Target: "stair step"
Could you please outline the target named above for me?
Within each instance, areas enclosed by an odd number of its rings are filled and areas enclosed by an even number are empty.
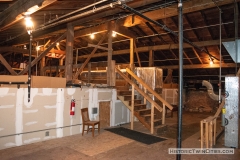
[[[127,101],[132,99],[132,95],[124,95],[124,101]],[[134,95],[134,99],[138,98],[136,97],[138,96]]]
[[[162,125],[162,119],[154,119],[154,125],[155,127],[161,125]]]
[[[117,94],[120,95],[131,95],[132,91],[128,90],[117,90]]]
[[[141,104],[141,101],[143,100],[139,99],[135,99],[134,102],[134,104]],[[130,106],[132,102],[132,101],[130,99],[129,104]]]
[[[139,115],[151,114],[151,109],[148,109],[147,108],[138,110],[136,111],[140,114]]]
[[[135,104],[134,106],[134,110],[137,111],[141,109],[146,109],[146,104]]]
[[[128,90],[130,88],[127,86],[115,86],[117,90]]]

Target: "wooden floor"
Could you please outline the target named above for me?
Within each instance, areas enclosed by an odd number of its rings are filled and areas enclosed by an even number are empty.
[[[99,135],[96,131],[94,139],[91,134],[92,133],[84,134],[84,137],[80,134],[72,136],[50,140],[46,141],[23,146],[0,150],[0,160],[70,160],[95,160],[99,159],[108,160],[151,160],[161,160],[176,159],[176,155],[168,154],[168,148],[176,148],[176,139],[172,138],[168,138],[167,140],[149,145],[144,144],[121,136],[115,134],[102,129]],[[198,160],[202,159],[207,160],[209,159],[214,160],[240,160],[240,149],[235,149],[235,155],[182,155],[182,159],[187,160]],[[191,135],[190,133],[182,142],[182,147],[187,148],[200,148],[199,130]],[[209,116],[207,115],[194,113],[193,115],[188,113],[184,114],[183,123],[184,125],[196,123],[197,122],[204,117]],[[142,125],[135,121],[134,125],[136,130],[147,133],[150,133]],[[176,112],[173,118],[167,118],[166,121],[171,125],[176,125]],[[215,147],[220,148],[224,147],[223,144],[223,138],[221,137],[218,141]],[[124,127],[129,128],[130,124],[126,124],[121,126]]]

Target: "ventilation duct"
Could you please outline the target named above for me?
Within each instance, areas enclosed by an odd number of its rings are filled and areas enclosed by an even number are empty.
[[[240,39],[239,39],[235,41],[224,42],[222,43],[228,52],[235,63],[240,63]],[[235,54],[238,53],[237,55]],[[236,51],[237,49],[237,53]]]
[[[213,88],[211,83],[205,80],[202,81],[202,86],[203,86],[207,87],[208,91],[208,94],[210,97],[211,98],[214,100],[218,100],[217,101],[219,100],[219,96],[214,93]]]

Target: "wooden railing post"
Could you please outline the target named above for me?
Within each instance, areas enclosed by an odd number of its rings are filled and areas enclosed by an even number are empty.
[[[162,117],[162,124],[165,124],[165,118],[166,108],[164,103],[163,102],[163,106]]]
[[[144,93],[147,93],[147,90],[144,86]],[[144,96],[144,104],[146,104],[146,98]]]
[[[154,132],[154,105],[155,104],[151,103],[151,134],[155,133]]]
[[[134,85],[132,85],[132,91],[131,104],[131,129],[133,130],[134,114]]]

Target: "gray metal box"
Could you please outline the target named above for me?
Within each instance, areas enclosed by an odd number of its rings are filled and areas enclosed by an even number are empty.
[[[225,107],[226,111],[225,116],[225,120],[226,124],[225,129],[225,146],[230,147],[238,148],[238,144],[239,126],[238,122],[239,116],[239,77],[226,77],[225,80],[225,84],[226,98]]]

